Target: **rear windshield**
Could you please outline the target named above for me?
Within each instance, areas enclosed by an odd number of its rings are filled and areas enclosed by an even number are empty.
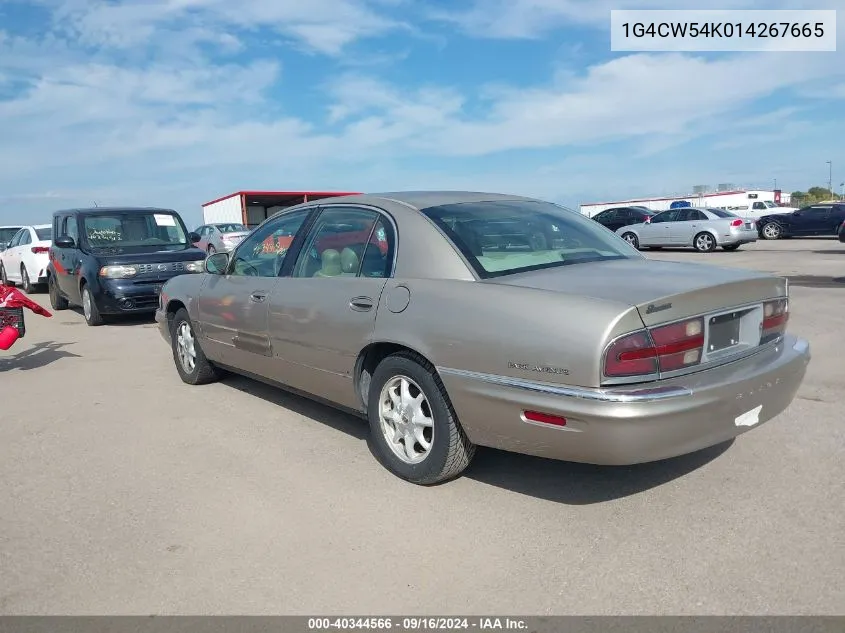
[[[221,233],[225,233],[242,232],[248,230],[241,224],[231,223],[233,224],[218,224],[214,225]]]
[[[181,221],[174,213],[162,213],[129,211],[123,212],[118,211],[108,213],[83,216],[83,227],[85,239],[92,248],[127,247],[161,247],[188,246],[188,241]]]
[[[0,229],[0,244],[5,245],[9,243],[17,233],[21,227],[5,227]]]
[[[734,218],[739,217],[735,214],[721,209],[708,208],[707,211],[721,218]]]
[[[48,227],[44,228],[36,228],[35,230],[38,240],[44,241],[48,241],[52,240],[53,236],[53,232],[52,227]]]
[[[528,271],[591,262],[643,258],[641,254],[603,226],[576,212],[551,203],[536,201],[487,201],[481,202],[451,204],[424,209],[423,213],[443,231],[464,255],[481,278],[488,278]]]

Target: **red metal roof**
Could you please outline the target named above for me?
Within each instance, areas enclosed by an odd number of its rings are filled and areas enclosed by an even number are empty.
[[[630,204],[638,202],[661,201],[667,201],[691,198],[696,198],[700,197],[705,198],[748,193],[755,190],[737,190],[733,191],[719,192],[697,194],[693,194],[667,197],[653,198],[646,198],[608,202],[583,203],[581,206],[588,206],[612,204]]]
[[[337,192],[315,191],[239,191],[202,204],[203,207],[237,196],[329,196],[357,195],[361,192]]]

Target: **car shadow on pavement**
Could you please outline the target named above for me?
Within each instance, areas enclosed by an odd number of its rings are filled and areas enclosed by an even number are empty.
[[[702,467],[721,455],[734,443],[733,439],[721,444],[686,455],[657,462],[627,466],[600,466],[561,461],[511,453],[494,449],[480,448],[466,473],[466,477],[489,485],[534,497],[568,505],[590,505],[622,498],[646,491],[684,476]]]
[[[463,476],[468,479],[514,492],[567,505],[589,505],[626,497],[654,488],[689,474],[720,456],[734,443],[730,441],[687,455],[657,462],[630,466],[598,466],[553,460],[479,447],[475,457]],[[371,451],[368,422],[360,416],[343,411],[288,390],[238,375],[229,374],[220,381],[230,387],[272,403],[358,439]]]
[[[149,314],[144,313],[140,314],[131,314],[105,317],[105,321],[102,327],[121,326],[139,326],[155,324],[154,314]],[[69,309],[81,317],[84,324],[84,315],[81,307],[74,306]]]
[[[73,343],[59,343],[49,341],[37,343],[13,356],[0,358],[0,372],[12,370],[30,370],[42,367],[64,358],[80,358],[81,356],[63,349],[63,348]]]
[[[221,379],[222,383],[241,392],[249,394],[308,418],[316,422],[343,432],[359,440],[366,441],[368,434],[368,425],[363,418],[296,393],[286,388],[270,385],[260,381],[234,374],[229,374]]]

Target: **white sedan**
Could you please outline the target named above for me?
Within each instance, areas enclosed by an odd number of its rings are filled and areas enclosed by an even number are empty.
[[[43,225],[25,226],[18,231],[7,245],[6,249],[0,254],[0,279],[4,285],[11,285],[20,284],[25,293],[32,293],[37,285],[47,284],[47,267],[49,259],[49,250],[52,243],[52,225],[48,224]]]

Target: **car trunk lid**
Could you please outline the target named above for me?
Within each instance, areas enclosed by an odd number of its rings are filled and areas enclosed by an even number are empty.
[[[759,272],[689,263],[654,261],[643,258],[579,264],[523,273],[492,279],[486,282],[535,288],[619,302],[636,307],[644,323],[648,327],[696,316],[722,312],[735,307],[750,305],[786,295],[786,279]]]

